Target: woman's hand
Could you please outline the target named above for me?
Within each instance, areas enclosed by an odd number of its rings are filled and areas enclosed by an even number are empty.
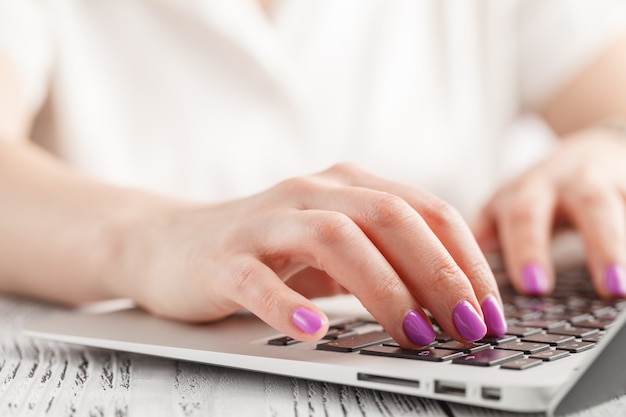
[[[459,214],[444,202],[422,191],[378,178],[350,165],[339,165],[317,175],[287,180],[260,194],[219,205],[156,207],[128,227],[122,249],[123,267],[114,286],[118,296],[129,296],[152,313],[170,318],[194,321],[209,321],[222,318],[244,307],[281,332],[300,340],[310,341],[320,339],[328,329],[327,317],[305,296],[327,295],[345,291],[352,292],[394,338],[404,346],[429,345],[436,335],[423,309],[428,309],[445,331],[458,340],[475,341],[487,333],[502,334],[506,328],[495,279],[470,230]],[[309,294],[300,294],[285,284],[294,280]]]
[[[551,236],[554,229],[569,224],[579,231],[585,243],[588,264],[597,292],[604,297],[626,297],[626,169],[626,139],[605,129],[595,128],[580,132],[563,140],[550,157],[498,191],[484,209],[475,228],[475,234],[481,245],[487,246],[498,240],[512,282],[518,291],[528,294],[548,294],[554,287],[554,272],[550,257]]]

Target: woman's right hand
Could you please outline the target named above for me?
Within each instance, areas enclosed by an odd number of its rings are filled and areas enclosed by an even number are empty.
[[[342,164],[313,176],[289,179],[260,194],[217,205],[161,205],[138,217],[125,228],[120,254],[120,268],[110,283],[115,295],[132,298],[145,309],[159,316],[188,321],[211,321],[220,319],[244,307],[279,331],[299,340],[311,341],[320,339],[328,329],[328,319],[306,296],[331,295],[345,290],[355,295],[397,342],[406,347],[429,345],[436,335],[424,309],[429,310],[442,328],[454,338],[463,341],[477,341],[487,333],[500,334],[506,330],[499,293],[492,272],[462,217],[446,203],[423,191],[376,177],[354,166]],[[297,287],[310,289],[298,294],[287,282],[300,282]]]

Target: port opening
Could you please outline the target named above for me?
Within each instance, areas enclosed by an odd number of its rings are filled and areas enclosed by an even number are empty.
[[[456,396],[460,396],[464,397],[466,394],[466,388],[465,384],[453,382],[439,381],[435,381],[435,393],[440,394],[451,395]]]
[[[481,392],[482,398],[488,400],[495,401],[499,401],[501,398],[501,390],[500,388],[490,387],[482,387]]]
[[[379,383],[395,385],[407,386],[415,388],[419,388],[420,384],[419,380],[413,380],[397,378],[390,377],[370,374],[362,373],[357,373],[357,379],[361,381],[375,382]]]

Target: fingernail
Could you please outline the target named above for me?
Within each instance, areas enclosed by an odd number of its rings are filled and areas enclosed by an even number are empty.
[[[427,322],[425,318],[415,310],[411,310],[405,317],[403,323],[403,329],[408,338],[414,343],[419,346],[429,346],[435,339],[435,333],[431,324]]]
[[[507,325],[506,320],[500,305],[496,298],[492,295],[490,295],[482,302],[482,308],[487,328],[487,332],[491,335],[504,335],[507,330]]]
[[[543,267],[536,263],[530,263],[524,266],[522,275],[523,281],[523,286],[527,294],[534,295],[541,295],[546,293],[548,289],[548,277]]]
[[[611,265],[607,268],[606,279],[606,284],[608,292],[613,296],[620,297],[626,296],[626,269],[621,265],[616,263]]]
[[[453,312],[453,320],[457,330],[463,338],[469,341],[475,341],[484,337],[487,331],[487,327],[480,316],[468,301],[461,301],[455,308]]]
[[[308,309],[302,307],[298,307],[294,312],[291,317],[292,321],[299,329],[308,334],[314,334],[321,329],[324,325],[324,319],[316,313]]]

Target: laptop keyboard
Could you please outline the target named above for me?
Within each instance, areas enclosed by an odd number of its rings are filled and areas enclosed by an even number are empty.
[[[545,363],[564,359],[595,347],[620,313],[626,308],[626,300],[603,300],[596,296],[587,271],[583,267],[560,273],[557,279],[557,291],[548,297],[530,297],[517,294],[510,285],[501,289],[508,329],[507,334],[502,336],[488,336],[479,341],[465,344],[454,340],[439,327],[435,319],[431,317],[436,333],[435,343],[421,349],[405,349],[400,346],[376,322],[354,319],[332,324],[324,339],[316,345],[316,349],[344,354],[358,354],[437,362],[449,362],[453,364],[492,367],[522,371]],[[301,343],[285,335],[268,341],[269,345],[288,346]],[[503,275],[504,271],[494,271]]]

